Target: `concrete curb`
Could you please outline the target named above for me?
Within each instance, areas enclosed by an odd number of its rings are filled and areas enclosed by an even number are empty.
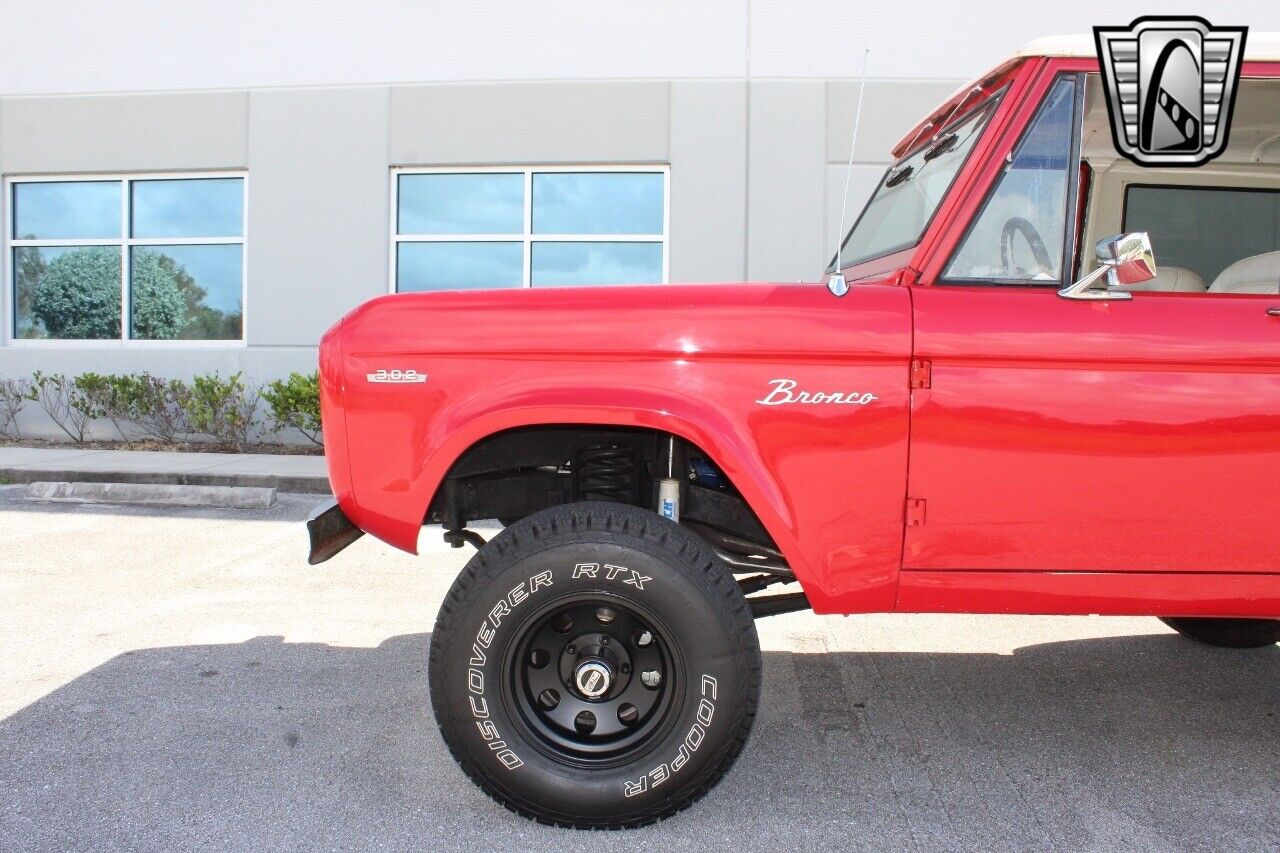
[[[270,488],[282,492],[330,495],[331,491],[327,477],[237,474],[101,470],[72,470],[55,468],[13,467],[0,467],[0,481],[15,484],[29,484],[38,482],[107,483],[189,486],[245,487]]]
[[[133,504],[245,509],[267,509],[277,504],[276,492],[273,488],[126,483],[62,482],[33,482],[27,487],[27,500],[46,502]]]

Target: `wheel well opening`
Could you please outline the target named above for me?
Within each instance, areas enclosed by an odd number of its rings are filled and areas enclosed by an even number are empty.
[[[470,521],[493,518],[507,524],[549,507],[589,500],[604,500],[657,510],[662,480],[676,480],[680,523],[696,530],[718,550],[748,561],[742,571],[786,571],[786,563],[759,518],[718,464],[699,446],[679,436],[649,428],[590,425],[551,425],[518,428],[496,433],[475,443],[456,460],[431,502],[424,523],[440,523],[449,531],[463,530]]]

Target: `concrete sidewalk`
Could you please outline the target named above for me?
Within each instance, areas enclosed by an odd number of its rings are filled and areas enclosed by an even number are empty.
[[[261,454],[246,453],[242,454],[106,450],[82,448],[30,448],[0,447],[0,482],[23,483],[42,481],[88,482],[114,482],[191,485],[273,487],[282,492],[330,494],[325,459],[320,456]]]

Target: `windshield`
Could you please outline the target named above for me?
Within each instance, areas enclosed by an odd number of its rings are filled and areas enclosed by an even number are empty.
[[[995,109],[1000,97],[996,95],[961,119],[947,127],[923,146],[891,167],[845,239],[840,252],[839,267],[843,268],[902,250],[918,243],[926,227]]]

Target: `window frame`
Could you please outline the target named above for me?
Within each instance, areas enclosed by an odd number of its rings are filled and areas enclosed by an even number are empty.
[[[1080,170],[1086,84],[1086,72],[1063,70],[1053,73],[1008,152],[1002,159],[1004,164],[993,178],[981,203],[974,211],[963,231],[939,269],[936,285],[963,286],[1037,288],[1064,288],[1070,283],[1071,272],[1076,267],[1078,250],[1075,218],[1079,208]],[[1020,151],[1032,128],[1059,82],[1064,79],[1073,81],[1073,99],[1072,136],[1067,165],[1067,184],[1064,201],[1064,237],[1060,247],[1062,251],[1060,274],[1056,280],[971,278],[947,277],[945,272],[963,249],[973,230],[998,191],[1007,168]]]
[[[968,164],[972,161],[975,151],[990,131],[1010,89],[1009,81],[988,89],[983,98],[957,117],[953,116],[940,128],[889,164],[852,224],[844,234],[833,258],[823,275],[848,270],[917,248],[921,245]],[[841,253],[866,215],[872,202],[892,174],[907,161],[928,148],[948,133],[988,109],[990,113],[969,151],[959,165],[921,229],[919,235],[910,241],[869,257],[841,264]]]
[[[244,348],[248,337],[248,253],[249,183],[246,170],[39,174],[35,175],[5,175],[3,181],[3,239],[0,243],[4,253],[4,305],[0,312],[4,325],[3,346],[42,348],[170,348],[181,349],[204,348]],[[166,245],[241,245],[241,334],[237,340],[159,340],[139,339],[130,337],[131,293],[130,285],[132,249],[137,246],[161,246]],[[121,249],[121,334],[119,338],[93,339],[39,339],[19,338],[16,333],[16,268],[13,260],[14,248],[31,247],[61,248],[79,246],[105,246]],[[242,217],[240,237],[170,237],[138,238],[132,237],[132,184],[139,181],[217,179],[234,178],[241,180]],[[13,237],[14,187],[19,184],[38,183],[73,183],[77,182],[114,182],[121,186],[121,236],[113,238],[63,238],[27,240]]]
[[[478,242],[522,243],[522,284],[513,288],[484,288],[480,290],[502,289],[519,290],[532,288],[532,247],[534,243],[659,243],[662,248],[661,285],[670,282],[670,164],[608,164],[501,165],[465,166],[394,166],[390,171],[390,184],[388,276],[388,293],[397,294],[398,248],[401,243],[418,243],[440,242],[449,243]],[[624,173],[661,174],[663,178],[662,234],[545,234],[533,232],[533,176],[538,173]],[[504,234],[466,233],[423,235],[401,235],[398,228],[400,176],[417,174],[523,174],[523,232]],[[541,289],[557,285],[536,285]]]

